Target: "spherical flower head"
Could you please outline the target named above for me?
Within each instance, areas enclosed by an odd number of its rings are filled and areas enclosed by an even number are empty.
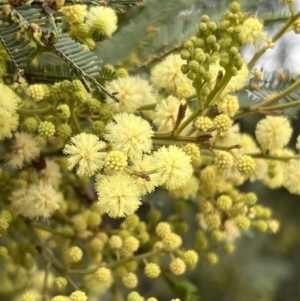
[[[129,272],[131,273],[128,273],[122,277],[122,281],[123,285],[127,288],[134,288],[136,287],[138,283],[138,279],[136,275],[136,274]]]
[[[135,181],[140,190],[142,195],[145,195],[154,191],[155,187],[159,186],[160,182],[160,175],[157,171],[156,173],[151,173],[148,175],[150,179],[150,182],[148,179],[141,177],[135,177]],[[141,158],[133,161],[132,164],[133,169],[136,171],[147,174],[147,171],[151,171],[152,170],[155,163],[155,159],[151,156],[149,155],[145,155]]]
[[[128,251],[131,252],[136,252],[138,249],[140,245],[140,243],[138,239],[133,236],[128,236],[130,237],[125,238],[123,245],[123,248]]]
[[[210,118],[202,116],[201,116],[196,120],[194,125],[197,130],[201,132],[205,132],[207,131],[214,126],[213,122]]]
[[[194,144],[191,143],[184,145],[182,148],[185,153],[191,157],[191,162],[194,164],[200,164],[201,160],[201,155],[200,151],[199,146],[198,146]]]
[[[20,301],[37,301],[36,295],[34,293],[28,292],[24,294],[21,296],[21,297]]]
[[[247,19],[246,19],[242,25],[242,29],[239,34],[240,39],[243,44],[247,44],[262,41],[266,36],[266,32],[263,31],[263,24],[257,19],[251,17]]]
[[[16,131],[18,127],[19,123],[19,115],[15,114],[16,115],[11,115],[7,117],[1,117],[0,115],[0,141],[4,140],[6,138],[12,138],[12,132]]]
[[[216,204],[217,208],[224,211],[229,210],[232,204],[232,201],[230,197],[226,195],[222,195],[218,197]]]
[[[64,6],[61,10],[61,11],[64,15],[65,18],[67,22],[71,23],[76,22],[83,22],[84,19],[87,14],[87,9],[85,5],[74,5],[70,6]]]
[[[287,118],[282,116],[267,116],[267,117],[259,121],[256,127],[255,134],[256,138],[262,149],[264,153],[268,150],[273,151],[271,150],[280,149],[287,145],[290,140],[292,133],[292,129],[290,124]]]
[[[176,258],[171,261],[169,266],[171,271],[174,275],[181,275],[185,272],[186,268],[186,265],[182,259],[178,258]]]
[[[117,235],[112,235],[110,238],[108,243],[110,248],[113,249],[121,249],[123,245],[123,242],[121,237]]]
[[[233,92],[238,91],[245,87],[249,77],[249,71],[246,64],[244,63],[241,68],[242,69],[238,70],[236,75],[232,76],[229,82],[226,86],[223,92],[223,93],[227,94]],[[212,83],[214,86],[215,82],[214,82],[217,77],[219,72],[222,71],[224,75],[225,69],[219,65],[218,61],[217,63],[211,64],[209,68],[210,72],[212,75]]]
[[[195,178],[197,177],[192,176],[188,182],[184,185],[177,189],[173,190],[169,190],[169,193],[173,198],[178,199],[188,200],[194,198],[196,195],[198,191],[199,185],[199,179]]]
[[[141,118],[132,114],[125,113],[121,113],[114,116],[114,121],[107,124],[104,135],[105,139],[109,141],[113,149],[121,151],[128,156],[131,160],[140,159],[144,153],[149,153],[152,148],[152,142],[151,138],[154,134],[154,133],[149,123]]]
[[[122,112],[133,113],[141,106],[156,102],[155,95],[153,89],[147,81],[138,77],[124,77],[112,81],[108,83],[106,87],[108,91],[112,93],[116,93],[119,102],[117,102],[108,96],[107,96],[106,100],[113,112],[118,113]]]
[[[221,132],[225,132],[229,130],[232,124],[232,121],[228,115],[224,114],[220,114],[215,117],[213,123],[214,121],[214,125],[218,131],[219,130]]]
[[[122,171],[127,165],[127,158],[125,154],[123,152],[119,151],[111,151],[107,156],[105,159],[105,166],[111,171],[115,173],[118,172]]]
[[[145,275],[149,278],[157,278],[160,274],[161,271],[159,266],[155,263],[147,263],[144,270]]]
[[[61,291],[66,288],[66,287],[68,283],[67,279],[64,277],[57,277],[54,281],[53,286],[55,289]]]
[[[1,90],[0,97],[0,117],[3,118],[10,117],[15,114],[19,103],[21,102],[20,98],[8,87],[6,85],[0,84],[0,92]]]
[[[169,235],[163,237],[163,249],[168,252],[171,252],[178,249],[181,246],[182,242],[182,238],[178,235],[174,233],[170,233]]]
[[[170,233],[171,235],[171,227],[169,223],[165,222],[162,222],[158,223],[155,229],[156,234],[160,237],[163,238],[169,235]]]
[[[218,100],[217,105],[218,112],[221,113],[227,114],[229,117],[233,117],[238,110],[239,109],[239,105],[238,98],[235,96],[228,94],[227,95]]]
[[[178,113],[180,106],[185,104],[185,101],[180,100],[177,98],[173,96],[168,96],[167,98],[160,102],[156,105],[154,114],[154,118],[153,122],[157,127],[159,131],[170,131],[173,129],[177,119]],[[181,121],[183,122],[191,115],[191,111],[188,107],[185,112],[185,116],[183,120]],[[189,126],[184,129],[183,133],[187,133],[191,128],[191,125],[189,128]]]
[[[199,259],[199,255],[193,250],[188,250],[183,253],[183,259],[188,268],[193,269],[194,269],[197,264]]]
[[[214,162],[215,164],[219,170],[224,170],[231,167],[233,163],[233,159],[232,155],[228,152],[222,151],[216,151],[216,156]]]
[[[192,82],[183,74],[181,70],[181,66],[186,62],[180,58],[180,55],[171,54],[163,61],[155,66],[151,71],[151,81],[156,88],[161,89],[165,89],[169,93],[173,93],[179,97],[186,97],[190,96],[194,93],[194,89],[192,86]],[[182,90],[182,85],[184,85],[186,89]]]
[[[115,12],[112,8],[108,7],[100,6],[96,6],[91,8],[90,9],[86,18],[86,23],[94,32],[99,33],[108,37],[109,37],[116,31],[117,27],[117,16]]]
[[[288,164],[288,165],[284,172],[283,186],[291,193],[294,194],[300,194],[300,184],[299,186],[300,180],[300,160],[295,160]]]
[[[63,148],[63,153],[69,157],[68,162],[68,169],[73,169],[75,165],[78,165],[76,173],[79,177],[88,176],[93,176],[96,172],[100,170],[104,164],[104,159],[106,155],[105,148],[106,148],[106,144],[93,134],[81,133],[71,138],[71,144],[66,145],[64,149]]]
[[[116,218],[124,217],[132,214],[137,210],[141,203],[140,200],[140,191],[135,183],[134,179],[126,174],[119,173],[112,176],[105,176],[96,184],[95,188],[97,192],[99,204],[103,207],[105,212],[111,217]]]
[[[56,129],[55,131],[55,126],[52,122],[46,121],[44,121],[40,123],[38,127],[38,133],[41,137],[46,138],[50,138],[54,136]]]
[[[43,85],[39,84],[33,84],[35,85],[30,85],[27,89],[26,94],[31,98],[33,102],[39,102],[43,99],[45,95],[45,91],[43,87]]]
[[[248,156],[242,156],[238,161],[237,165],[238,169],[242,174],[247,175],[251,174],[255,171],[256,167],[255,161],[252,157]]]
[[[127,297],[127,301],[145,301],[145,300],[138,292],[134,291],[132,292],[130,292]]]
[[[74,263],[78,262],[82,259],[83,253],[83,252],[80,248],[76,246],[73,246],[69,248],[66,253],[66,258],[69,263]]]
[[[48,219],[60,206],[63,200],[62,194],[57,192],[50,184],[46,184],[43,182],[36,184],[32,184],[25,188],[13,190],[9,198],[11,202],[12,207],[18,215],[21,215],[29,219],[38,219],[40,216],[44,219]]]
[[[157,162],[156,168],[158,168],[161,179],[161,183],[168,189],[177,189],[186,184],[192,176],[193,170],[191,163],[191,158],[181,149],[176,146],[171,146],[167,147],[167,148],[163,146],[156,151],[153,155]]]
[[[60,165],[53,160],[51,159],[46,159],[46,168],[42,169],[39,173],[40,175],[40,179],[45,182],[50,184],[55,188],[57,188],[61,183],[62,179],[62,175],[60,171]]]
[[[16,169],[20,169],[26,164],[28,164],[38,157],[40,154],[40,148],[34,138],[30,134],[24,133],[18,133],[18,131],[15,135],[15,138],[12,145],[12,149],[11,153],[7,155],[8,161],[8,165]]]
[[[70,301],[87,301],[88,299],[85,293],[82,291],[76,290],[78,291],[74,291],[70,296],[69,295]]]
[[[110,269],[103,267],[101,267],[96,271],[95,276],[97,280],[97,281],[101,283],[101,285],[104,285],[107,290],[112,284],[114,280]]]
[[[250,227],[250,222],[249,218],[248,218],[244,216],[237,216],[234,221],[236,225],[239,229],[246,230]]]

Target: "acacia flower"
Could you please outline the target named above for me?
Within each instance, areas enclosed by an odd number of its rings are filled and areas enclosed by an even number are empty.
[[[121,113],[114,116],[114,120],[107,124],[104,135],[105,139],[109,141],[113,149],[121,151],[133,160],[139,159],[145,153],[149,153],[152,148],[152,142],[151,138],[154,134],[152,129],[149,123],[141,118],[132,114],[125,113]]]
[[[194,92],[194,88],[192,86],[192,82],[183,74],[181,70],[181,66],[186,62],[181,59],[179,55],[170,54],[165,60],[155,66],[151,71],[151,81],[154,86],[159,89],[165,89],[169,93],[175,93],[176,96],[181,97],[187,97],[191,96]],[[184,87],[184,89],[181,88]]]
[[[18,169],[23,168],[24,164],[29,163],[38,157],[40,153],[40,148],[37,143],[33,136],[27,133],[21,133],[17,132],[16,134],[15,132],[15,138],[12,145],[12,149],[11,153],[7,156],[8,161],[8,165],[12,167],[13,168]]]
[[[40,174],[41,180],[45,182],[46,183],[51,184],[54,188],[58,187],[61,183],[62,179],[62,175],[60,171],[60,167],[58,163],[51,159],[46,159],[46,167],[40,171]]]
[[[68,169],[73,169],[75,165],[78,165],[76,173],[79,177],[88,176],[93,176],[96,172],[100,170],[104,164],[104,159],[106,155],[105,149],[106,147],[106,143],[100,140],[96,135],[84,133],[81,133],[71,138],[71,144],[66,145],[62,152],[68,156]]]
[[[83,22],[84,19],[87,13],[87,10],[86,5],[80,5],[76,4],[71,6],[66,6],[62,7],[60,11],[63,13],[65,18],[67,22],[73,23],[74,22]]]
[[[3,118],[9,117],[15,114],[18,106],[19,101],[20,103],[20,98],[8,87],[2,84],[0,84],[0,117]]]
[[[155,108],[154,118],[153,122],[157,125],[159,131],[170,131],[173,129],[176,122],[180,105],[185,103],[185,101],[182,101],[177,98],[173,96],[170,96],[165,99],[157,104]],[[191,112],[189,108],[186,109],[184,120],[183,118],[182,122],[186,120],[191,114]],[[187,132],[191,129],[192,125],[191,123],[190,126],[186,127],[183,132]]]
[[[16,115],[13,115],[6,117],[5,118],[0,116],[0,141],[5,139],[6,138],[11,138],[12,136],[12,132],[16,131],[18,127],[19,123],[19,115],[15,114]]]
[[[160,177],[159,173],[152,173],[148,175],[150,179],[150,181],[144,178],[140,177],[135,177],[135,181],[140,190],[142,195],[146,195],[147,193],[151,193],[155,188],[155,187],[159,186],[160,181]],[[144,155],[143,158],[138,159],[134,161],[133,162],[133,169],[136,171],[141,172],[145,172],[153,170],[154,163],[154,159],[153,157],[148,155]]]
[[[62,194],[57,192],[50,184],[41,182],[37,184],[32,184],[25,188],[15,190],[14,189],[9,198],[12,206],[16,213],[30,219],[36,219],[40,217],[47,219],[59,208],[63,198]]]
[[[86,18],[86,24],[95,32],[105,35],[109,37],[116,31],[117,27],[117,17],[115,12],[112,8],[108,7],[99,6],[95,6],[95,7],[90,8]]]
[[[155,165],[159,172],[160,177],[161,181],[161,185],[164,184],[166,188],[172,190],[177,189],[185,185],[190,179],[192,175],[193,171],[191,163],[191,158],[181,149],[176,146],[172,145],[166,148],[165,146],[158,149],[153,155],[157,161]]]
[[[300,194],[300,185],[299,187],[300,179],[300,160],[293,160],[287,167],[285,170],[284,174],[283,185],[290,193],[295,194]]]
[[[242,43],[245,44],[253,43],[256,41],[262,41],[266,36],[266,32],[263,31],[263,24],[257,19],[251,17],[247,19],[246,19],[242,25],[242,29],[239,34],[239,38],[240,38]]]
[[[152,88],[147,81],[138,77],[124,77],[112,81],[107,84],[107,90],[112,93],[116,93],[119,103],[107,96],[106,100],[109,105],[113,111],[117,113],[122,112],[132,113],[136,111],[141,106],[156,102]]]
[[[96,191],[98,195],[99,204],[110,217],[117,218],[124,217],[132,214],[137,210],[141,203],[140,200],[141,193],[133,178],[126,174],[119,173],[112,176],[104,176],[99,179],[95,186]]]
[[[287,145],[291,137],[292,133],[292,129],[290,124],[287,118],[282,116],[267,116],[267,117],[259,121],[256,127],[255,134],[258,141],[263,151],[270,150],[280,149]]]

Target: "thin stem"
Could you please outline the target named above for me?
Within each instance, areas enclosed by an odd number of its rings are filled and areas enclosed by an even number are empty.
[[[281,110],[292,107],[297,106],[299,106],[300,104],[300,100],[296,100],[289,103],[286,103],[273,106],[265,107],[263,107],[263,110],[271,111],[276,110]]]
[[[17,109],[17,113],[21,115],[28,115],[43,114],[47,114],[53,110],[52,106],[47,108],[37,109],[30,109],[32,110],[26,109]]]
[[[115,267],[124,265],[125,264],[133,260],[137,261],[138,260],[142,260],[146,258],[150,257],[154,255],[158,255],[163,253],[163,251],[161,250],[153,250],[155,251],[150,251],[142,254],[127,258],[108,264],[102,264],[97,267],[90,269],[71,269],[67,271],[71,274],[90,274],[94,273],[101,267],[105,267],[109,269],[115,268]]]
[[[74,237],[74,236],[67,234],[57,230],[51,228],[45,225],[40,223],[36,223],[35,226],[36,227],[51,233],[57,235],[68,238],[73,239]]]
[[[280,156],[266,155],[262,153],[254,153],[256,154],[251,153],[247,155],[251,156],[253,158],[260,158],[270,160],[284,161],[285,162],[291,160],[296,160],[300,158],[300,155],[292,156]]]
[[[47,262],[46,263],[46,267],[44,280],[43,287],[43,291],[42,296],[43,294],[43,299],[44,301],[48,301],[50,300],[49,291],[49,286],[48,288],[49,282],[48,284],[49,275],[51,267],[51,262],[49,261]]]
[[[176,131],[175,130],[174,136],[179,136],[182,131],[183,131],[185,127],[189,125],[195,118],[196,120],[196,117],[200,115],[202,110],[199,108],[193,112],[179,127]]]
[[[158,103],[152,103],[154,104],[150,104],[142,106],[139,108],[139,111],[146,110],[151,110],[155,108],[157,104]]]
[[[295,15],[290,17],[287,21],[275,35],[271,38],[274,43],[286,32],[289,28],[300,16],[300,12],[299,12]],[[255,53],[255,54],[248,64],[247,66],[249,70],[251,70],[257,61],[268,49],[269,48],[266,48],[262,47],[259,51]]]
[[[33,223],[29,221],[26,220],[27,227],[34,243],[36,247],[43,259],[46,265],[49,261],[53,267],[64,277],[67,279],[70,284],[75,290],[79,290],[79,288],[70,277],[66,274],[66,269],[52,254],[42,243],[39,238],[34,229]]]

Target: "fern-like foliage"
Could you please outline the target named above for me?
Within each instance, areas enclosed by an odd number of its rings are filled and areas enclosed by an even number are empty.
[[[240,107],[246,107],[256,105],[263,102],[269,96],[278,94],[288,87],[293,83],[293,79],[288,70],[278,73],[280,72],[276,71],[264,71],[262,79],[258,80],[254,78],[250,79],[246,87],[242,90],[237,93],[240,103]],[[280,99],[277,103],[272,105],[288,103],[300,99],[300,88],[290,93],[286,96]],[[295,106],[284,110],[285,114],[293,116],[299,111],[299,107]]]
[[[102,62],[95,54],[79,43],[70,38],[67,33],[63,33],[60,27],[62,14],[59,12],[53,12],[49,7],[40,4],[38,7],[36,3],[33,7],[24,5],[16,8],[11,7],[12,10],[9,17],[9,22],[0,24],[0,40],[9,55],[18,75],[25,73],[26,76],[34,80],[43,80],[52,81],[69,78],[76,76],[80,79],[88,91],[91,91],[89,84],[90,82],[99,90],[104,93],[108,94],[117,101],[116,97],[107,92],[105,88],[98,82],[101,80],[111,80],[115,76],[114,72],[106,70],[102,70]],[[31,27],[33,24],[41,29],[36,36]],[[115,1],[115,3],[121,2],[132,3],[137,1]],[[95,1],[84,1],[93,5]]]

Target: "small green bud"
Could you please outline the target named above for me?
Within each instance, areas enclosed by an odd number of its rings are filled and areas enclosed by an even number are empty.
[[[211,237],[214,241],[219,242],[223,239],[223,233],[219,230],[213,230],[211,233]]]
[[[238,13],[240,10],[240,4],[238,2],[234,2],[232,3],[231,3],[230,7],[230,11],[233,13]]]
[[[202,75],[203,80],[206,81],[211,81],[212,78],[212,74],[208,71],[203,74]]]
[[[160,220],[161,216],[161,211],[156,209],[150,209],[147,214],[148,221],[153,224],[155,224]]]
[[[92,126],[93,130],[94,131],[96,135],[102,135],[105,128],[105,123],[103,121],[99,120],[98,120],[94,122],[93,122]]]
[[[197,62],[202,63],[206,60],[206,56],[203,51],[201,52],[199,52],[195,54],[195,57],[194,57]]]
[[[67,104],[63,104],[61,105],[60,105],[56,108],[57,116],[64,120],[68,119],[69,117],[70,119],[70,110],[68,105]]]
[[[183,64],[182,66],[181,64],[181,71],[183,74],[187,74],[189,72],[189,68],[187,64]]]
[[[194,46],[192,45],[194,45],[192,41],[188,40],[190,41],[186,41],[183,45],[184,50],[185,49],[189,49],[190,48]]]
[[[218,256],[214,253],[211,252],[206,255],[206,259],[209,264],[213,265],[217,264],[218,260]]]
[[[196,78],[197,74],[191,71],[190,71],[187,73],[187,77],[192,80],[194,80]]]
[[[196,72],[198,71],[200,66],[198,62],[195,60],[191,60],[188,65],[189,70],[194,71],[192,72]]]
[[[197,38],[197,40],[195,42],[195,47],[196,47],[195,51],[196,53],[196,49],[200,48],[200,49],[204,48],[205,43],[203,39],[199,38]]]
[[[216,30],[217,28],[217,26],[215,22],[210,22],[207,24],[207,28],[212,32]]]
[[[232,243],[228,243],[224,245],[224,251],[228,254],[230,254],[234,252],[235,248],[233,244]]]
[[[35,133],[37,131],[38,127],[38,120],[36,118],[32,117],[29,117],[25,119],[23,124],[23,128],[25,132],[30,133]]]
[[[235,219],[235,223],[237,226],[239,228],[243,230],[247,230],[250,226],[250,222],[249,218],[248,218],[244,216],[237,216]]]
[[[65,124],[61,124],[56,127],[56,136],[63,139],[63,140],[67,140],[72,134],[72,130],[70,126],[71,125]]]
[[[206,39],[206,44],[210,45],[216,43],[216,37],[213,35],[209,35]]]
[[[53,123],[48,121],[45,121],[40,123],[38,129],[38,133],[41,137],[46,138],[50,138],[54,136],[55,132],[55,127]]]
[[[180,54],[180,57],[184,60],[186,60],[190,58],[190,52],[186,50],[182,50]]]
[[[116,71],[116,76],[117,78],[121,78],[128,77],[129,75],[127,70],[123,68],[121,68]]]
[[[266,221],[264,220],[258,220],[252,223],[252,224],[255,229],[260,232],[266,232],[268,229],[268,225]]]
[[[201,22],[208,22],[209,20],[209,16],[208,15],[205,15],[201,16],[201,20],[200,18]]]
[[[198,27],[199,32],[205,32],[207,29],[207,24],[202,22],[201,22]]]

